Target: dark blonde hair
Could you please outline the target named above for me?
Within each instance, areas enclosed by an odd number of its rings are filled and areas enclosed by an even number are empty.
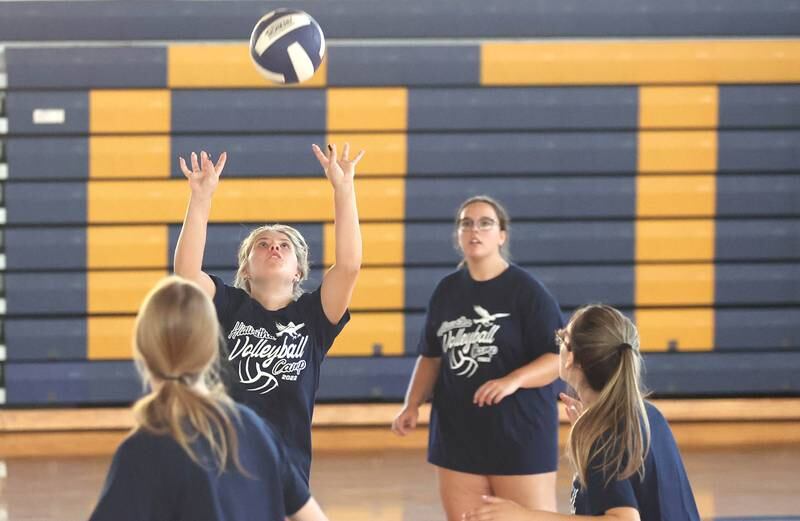
[[[209,298],[198,285],[175,275],[161,280],[146,296],[136,317],[134,333],[134,357],[143,379],[153,389],[154,380],[162,384],[133,405],[134,416],[139,428],[161,435],[170,435],[183,448],[193,461],[204,466],[208,463],[200,460],[192,445],[198,437],[207,442],[219,473],[223,472],[230,461],[245,474],[238,457],[238,440],[234,424],[240,417],[218,378],[220,330],[214,306]],[[207,392],[197,391],[196,386],[206,386]]]
[[[307,279],[310,271],[309,262],[309,248],[302,234],[296,229],[287,225],[276,224],[262,226],[254,230],[241,242],[238,253],[238,267],[233,286],[243,289],[250,295],[251,289],[250,282],[246,275],[247,264],[249,255],[259,236],[270,231],[284,234],[292,244],[296,256],[299,274],[299,279],[294,283],[293,292],[293,299],[298,299],[303,293],[301,283]]]
[[[567,452],[581,483],[585,488],[590,461],[601,461],[601,470],[607,481],[626,479],[636,473],[644,476],[644,460],[649,449],[650,432],[641,379],[642,364],[640,352],[638,331],[632,321],[614,308],[606,305],[591,305],[579,309],[574,313],[565,329],[559,331],[558,335],[565,348],[573,354],[575,367],[580,368],[589,387],[599,394],[598,400],[587,407],[571,428],[567,443]],[[564,341],[567,331],[569,341]]]
[[[458,239],[458,234],[459,224],[462,212],[470,205],[476,203],[484,203],[490,205],[493,209],[497,217],[499,229],[506,233],[506,239],[504,243],[500,248],[500,255],[507,261],[511,260],[510,246],[511,232],[511,222],[509,214],[503,205],[495,199],[487,195],[477,195],[469,198],[462,202],[455,214],[455,227],[453,235],[454,245],[457,251],[461,251]],[[465,261],[462,259],[458,267],[463,265]]]

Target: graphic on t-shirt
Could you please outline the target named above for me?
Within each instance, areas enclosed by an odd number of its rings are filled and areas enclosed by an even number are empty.
[[[274,335],[262,326],[260,329],[238,321],[227,338],[237,340],[228,357],[229,362],[238,362],[238,374],[240,382],[246,385],[248,390],[265,394],[279,387],[279,380],[288,381],[296,381],[308,364],[304,358],[305,349],[309,339],[307,334],[298,333],[304,327],[304,323],[297,324],[290,322],[286,325],[276,322],[274,327],[277,331]]]
[[[288,325],[284,325],[276,321],[276,327],[278,330],[277,337],[280,337],[285,334],[293,338],[297,338],[301,335],[297,331],[305,325],[302,323],[297,325],[290,321]]]
[[[495,323],[496,320],[509,317],[510,313],[492,313],[480,306],[476,305],[473,308],[478,318],[468,318],[461,316],[454,321],[442,321],[436,335],[441,338],[442,350],[447,356],[449,367],[459,376],[473,377],[478,368],[480,363],[489,363],[498,352],[498,347],[494,345],[495,337],[501,326]]]
[[[488,325],[498,318],[504,318],[510,316],[508,313],[499,313],[493,314],[489,313],[486,309],[480,306],[476,305],[472,307],[481,318],[476,319],[472,319],[474,324]]]

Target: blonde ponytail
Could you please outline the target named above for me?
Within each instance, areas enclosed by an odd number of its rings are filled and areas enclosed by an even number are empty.
[[[144,300],[136,319],[134,339],[134,353],[144,380],[154,389],[135,403],[133,407],[135,421],[140,428],[159,435],[169,435],[183,448],[192,460],[203,466],[216,468],[221,475],[231,463],[240,471],[246,474],[238,458],[238,440],[234,423],[239,420],[238,412],[218,378],[218,369],[220,332],[215,310],[210,300],[196,284],[178,277],[168,277],[157,284]],[[193,446],[198,440],[208,445],[212,461],[202,461]]]
[[[567,349],[573,353],[575,366],[581,369],[589,386],[599,395],[595,402],[588,406],[571,428],[567,443],[567,453],[581,484],[585,488],[589,472],[597,469],[589,469],[590,462],[601,461],[600,468],[606,482],[625,479],[636,473],[644,474],[644,460],[649,449],[650,434],[641,381],[641,361],[638,332],[632,322],[615,308],[602,305],[592,305],[576,311],[566,329],[570,332]]]

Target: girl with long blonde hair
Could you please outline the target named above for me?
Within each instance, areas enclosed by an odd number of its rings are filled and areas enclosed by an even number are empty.
[[[299,231],[288,225],[265,225],[254,230],[242,241],[238,254],[238,268],[232,285],[203,271],[203,261],[211,204],[228,156],[224,153],[214,162],[206,152],[192,153],[190,161],[180,159],[181,170],[187,179],[190,192],[189,202],[174,257],[175,274],[196,282],[213,300],[227,345],[222,361],[224,381],[233,399],[250,407],[260,416],[271,422],[286,440],[290,454],[308,482],[311,468],[311,424],[322,364],[335,339],[349,321],[349,306],[362,261],[362,244],[354,184],[355,169],[364,152],[350,158],[349,144],[345,144],[340,154],[335,145],[329,145],[324,153],[316,144],[312,149],[332,187],[334,216],[335,262],[325,274],[319,287],[309,292],[303,291],[302,284],[309,276],[309,247]],[[265,201],[264,205],[280,205],[281,200]]]
[[[472,521],[511,521],[532,520],[551,521],[594,515],[611,520],[636,521],[699,521],[699,516],[689,481],[678,449],[666,420],[652,403],[645,401],[641,374],[642,368],[638,331],[632,321],[612,306],[590,305],[576,311],[566,327],[557,333],[560,349],[560,375],[577,393],[578,399],[562,394],[572,426],[567,443],[567,454],[575,472],[571,502],[571,515],[532,511],[506,499],[484,497],[485,505],[467,514],[464,519]]]
[[[134,335],[134,358],[149,392],[133,405],[136,427],[116,451],[101,496],[89,521],[161,520],[230,521],[259,519],[281,521],[287,516],[293,521],[323,521],[327,519],[311,496],[303,475],[289,458],[280,436],[250,410],[233,402],[217,379],[220,332],[213,303],[197,284],[175,277],[168,277],[157,284],[146,297],[136,319]]]

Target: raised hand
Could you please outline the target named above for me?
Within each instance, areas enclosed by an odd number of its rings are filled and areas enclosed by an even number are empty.
[[[350,149],[349,143],[345,143],[341,158],[339,157],[336,145],[328,145],[327,153],[325,153],[315,144],[312,145],[312,150],[323,168],[326,176],[333,186],[335,190],[343,187],[352,186],[356,166],[365,154],[364,150],[360,151],[356,157],[352,159],[349,158]]]
[[[183,157],[179,157],[179,161],[180,167],[184,175],[189,181],[190,188],[194,197],[198,197],[210,199],[213,195],[216,189],[227,158],[226,152],[222,153],[215,164],[206,152],[202,151],[199,157],[199,163],[197,153],[192,152],[191,157],[191,169],[188,168],[186,162]]]

